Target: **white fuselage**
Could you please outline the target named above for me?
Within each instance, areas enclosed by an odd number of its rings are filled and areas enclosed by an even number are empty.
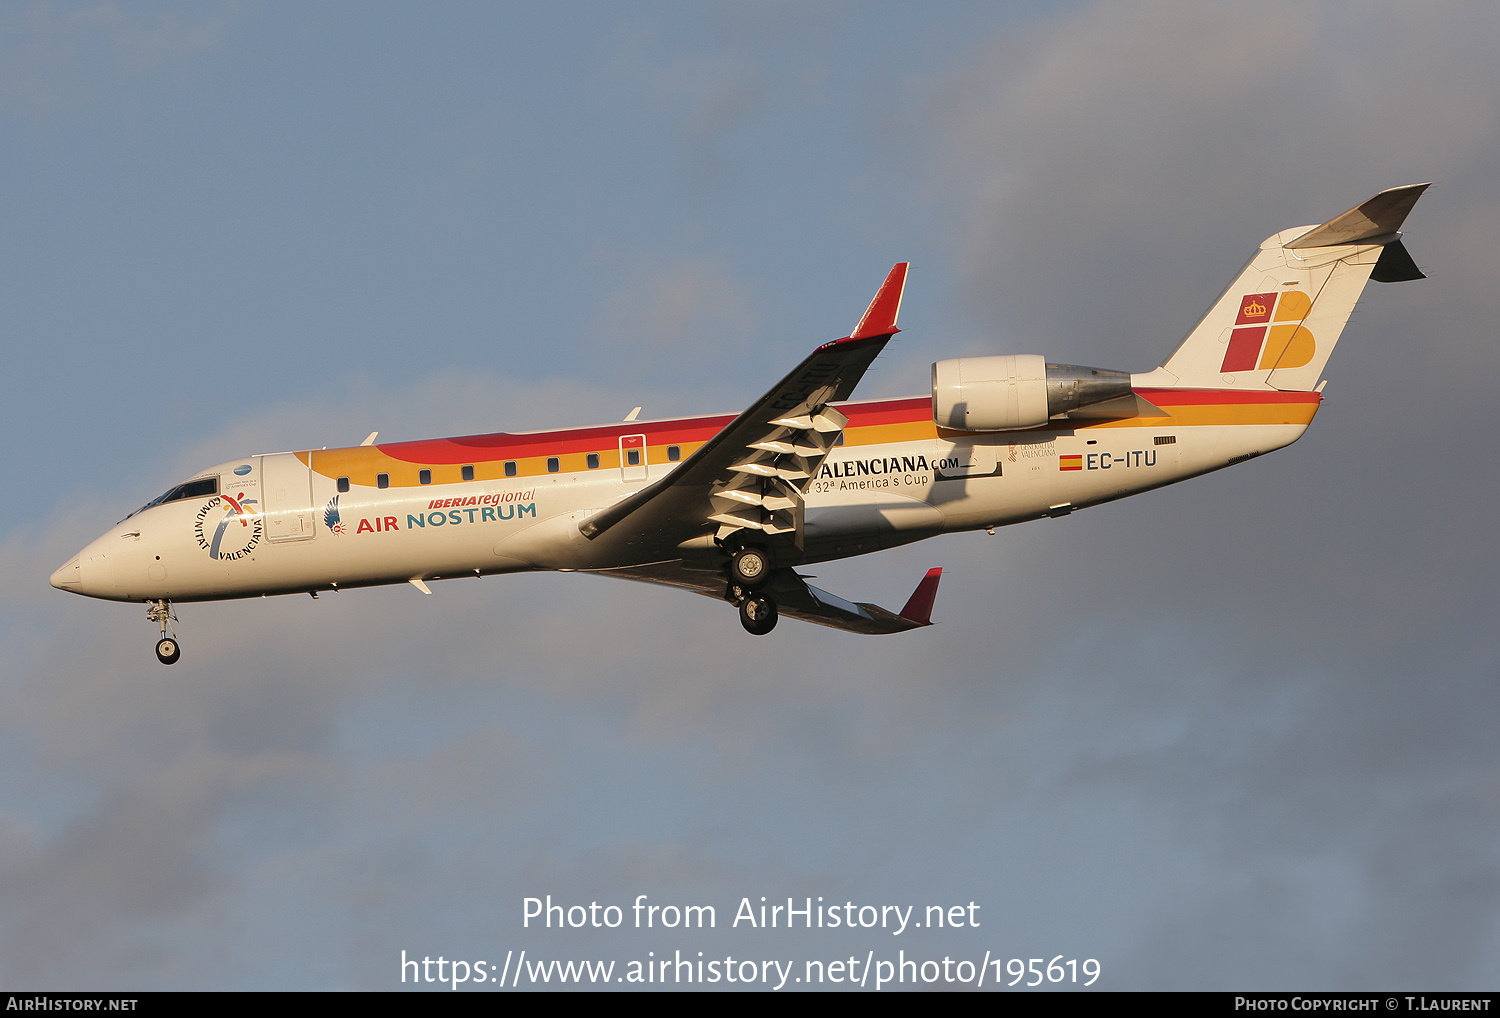
[[[686,435],[694,420],[619,424],[599,443],[612,451],[617,433],[643,431],[640,466],[626,466],[624,447],[616,459],[568,457],[551,469],[459,481],[450,460],[422,474],[438,481],[381,487],[365,478],[335,476],[361,449],[269,454],[228,461],[194,476],[218,478],[217,493],[154,505],[134,514],[90,543],[52,577],[55,586],[90,596],[125,601],[219,599],[531,570],[606,570],[683,557],[672,545],[618,556],[608,541],[591,542],[578,529],[587,517],[678,468],[685,453],[673,445],[673,462],[650,434],[671,426]],[[915,399],[842,404],[850,420],[843,445],[833,451],[806,489],[806,530],[802,562],[858,555],[946,532],[998,526],[1067,512],[1170,483],[1290,444],[1302,434],[1316,409],[1317,395],[1272,406],[1211,393],[1195,402],[1162,402],[1169,415],[1092,424],[1061,421],[1043,429],[978,435],[939,431]],[[564,445],[596,427],[526,437],[539,449],[551,435]],[[693,449],[714,431],[701,429]]]

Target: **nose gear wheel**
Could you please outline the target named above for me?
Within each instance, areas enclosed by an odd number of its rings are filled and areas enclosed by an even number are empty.
[[[163,599],[148,603],[147,616],[150,621],[158,623],[161,636],[156,645],[156,654],[160,662],[165,665],[173,664],[181,657],[180,643],[176,640],[173,624],[176,620],[175,613],[171,610],[171,602]]]

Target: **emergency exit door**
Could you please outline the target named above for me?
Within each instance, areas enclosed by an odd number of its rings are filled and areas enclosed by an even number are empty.
[[[647,448],[645,435],[626,435],[619,439],[622,479],[626,482],[644,482],[647,478]]]

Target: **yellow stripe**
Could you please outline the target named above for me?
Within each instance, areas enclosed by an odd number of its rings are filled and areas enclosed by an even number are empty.
[[[462,464],[424,464],[395,459],[374,446],[297,452],[298,459],[310,463],[319,475],[331,478],[348,477],[352,484],[375,488],[379,472],[388,474],[390,487],[420,487],[419,470],[432,470],[432,484],[462,483]],[[515,478],[505,475],[505,459],[477,460],[471,464],[475,470],[475,481],[515,481],[519,478],[548,475],[546,454],[513,459],[518,468]],[[588,452],[559,455],[561,473],[590,473],[587,463]],[[617,447],[599,450],[600,466],[594,470],[620,469],[621,458]],[[666,444],[648,446],[648,463],[661,465],[669,464]],[[678,443],[682,459],[686,459],[704,443]]]
[[[845,446],[856,446],[900,443],[935,439],[937,435],[936,425],[930,418],[918,421],[866,426],[847,429],[845,433]]]

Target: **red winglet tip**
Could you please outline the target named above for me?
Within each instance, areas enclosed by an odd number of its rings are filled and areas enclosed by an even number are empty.
[[[942,572],[942,567],[934,567],[928,571],[913,593],[905,606],[899,614],[903,618],[922,626],[931,625],[931,613]]]
[[[890,272],[856,327],[848,339],[862,339],[893,334],[899,331],[896,327],[909,263],[897,263]]]

